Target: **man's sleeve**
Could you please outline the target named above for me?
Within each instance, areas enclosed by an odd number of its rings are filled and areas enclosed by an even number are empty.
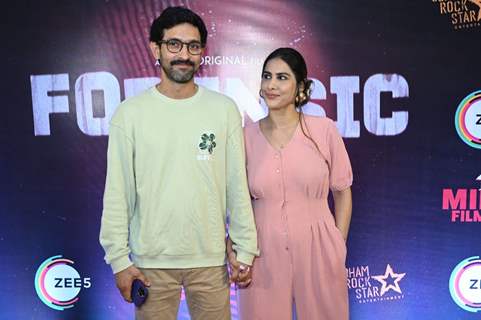
[[[100,232],[100,242],[106,253],[105,258],[106,262],[111,265],[114,274],[121,271],[132,265],[129,256],[130,252],[128,239],[129,237],[129,222],[135,206],[135,182],[133,165],[134,153],[133,141],[126,135],[124,130],[121,126],[111,123],[109,130],[109,139],[107,157],[107,172]]]
[[[232,117],[230,121],[231,129],[227,139],[226,158],[227,207],[230,212],[230,216],[229,235],[234,244],[233,247],[237,254],[237,261],[251,266],[255,256],[260,254],[257,245],[257,235],[247,183],[245,161],[245,154],[243,133],[241,123],[241,119],[239,113],[235,110],[236,115]]]

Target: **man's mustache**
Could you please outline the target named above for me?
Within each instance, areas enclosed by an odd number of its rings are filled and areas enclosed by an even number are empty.
[[[189,60],[175,60],[170,63],[171,65],[172,66],[181,64],[186,65],[194,66],[195,65],[194,62],[193,62]]]

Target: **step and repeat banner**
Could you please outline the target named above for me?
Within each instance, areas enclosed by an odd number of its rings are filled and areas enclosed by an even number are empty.
[[[258,96],[263,59],[275,48],[289,46],[298,49],[306,59],[315,90],[305,112],[334,119],[350,154],[354,172],[352,224],[348,242],[347,269],[351,319],[478,319],[481,315],[481,1],[474,0],[362,1],[239,1],[229,0],[199,1],[155,0],[17,1],[6,4],[2,46],[2,103],[0,122],[0,246],[1,252],[0,277],[0,319],[133,319],[133,306],[122,301],[98,241],[105,174],[109,120],[119,103],[160,81],[148,48],[148,32],[152,20],[168,5],[181,5],[191,8],[204,19],[209,31],[207,48],[196,82],[234,98],[246,121],[255,121],[266,115]],[[231,296],[233,319],[237,319],[236,292],[233,288]],[[184,298],[179,311],[179,319],[189,319]]]

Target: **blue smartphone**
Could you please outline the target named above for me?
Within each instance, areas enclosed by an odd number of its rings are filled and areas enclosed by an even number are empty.
[[[135,305],[135,306],[140,307],[146,300],[148,296],[148,290],[141,280],[137,279],[135,279],[132,284],[131,295],[132,300]]]

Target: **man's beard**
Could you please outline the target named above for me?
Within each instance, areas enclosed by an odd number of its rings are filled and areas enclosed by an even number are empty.
[[[193,62],[189,60],[184,61],[178,60],[176,60],[171,62],[168,66],[163,65],[162,63],[162,68],[169,79],[175,82],[180,83],[186,83],[190,81],[193,77],[195,72],[196,72],[194,63]],[[174,66],[178,64],[182,64],[184,63],[192,66],[192,69],[189,69],[185,71],[181,71],[177,69],[174,69]]]

